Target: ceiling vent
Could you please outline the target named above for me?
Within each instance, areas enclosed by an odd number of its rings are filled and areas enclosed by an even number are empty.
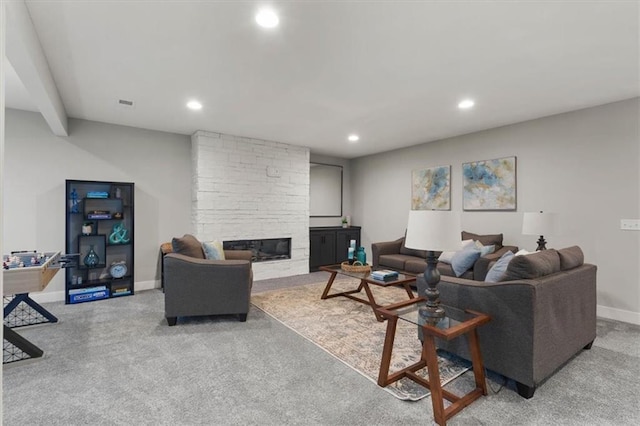
[[[116,102],[119,107],[126,108],[134,108],[134,101],[130,100],[120,99]]]

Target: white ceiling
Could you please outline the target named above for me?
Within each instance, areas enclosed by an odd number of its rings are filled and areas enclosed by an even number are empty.
[[[205,130],[308,146],[313,153],[352,158],[623,99],[639,96],[639,2],[587,1],[548,2],[326,1],[270,2],[281,18],[278,29],[265,30],[254,24],[254,15],[262,1],[132,1],[91,1],[26,1],[28,8],[65,108],[71,117],[185,134]],[[18,78],[7,72],[6,106],[33,110]],[[475,109],[459,111],[456,104],[466,96],[476,99]],[[199,113],[188,110],[184,104],[193,97],[205,105]],[[128,109],[117,106],[117,99],[134,100],[135,108]],[[345,141],[351,132],[361,135],[358,144]]]

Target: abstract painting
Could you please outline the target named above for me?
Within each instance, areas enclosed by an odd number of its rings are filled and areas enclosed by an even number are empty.
[[[463,210],[478,210],[516,210],[516,157],[510,157],[466,163],[462,164],[463,180]]]
[[[440,166],[419,170],[412,170],[412,201],[411,206],[412,210],[450,210],[450,166]]]

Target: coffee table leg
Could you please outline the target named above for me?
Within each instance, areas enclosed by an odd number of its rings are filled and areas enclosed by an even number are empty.
[[[413,299],[414,297],[414,296],[413,292],[409,283],[404,283],[403,286],[405,289],[409,297],[409,299]]]
[[[387,327],[383,349],[381,363],[378,380],[378,386],[384,387],[389,384],[389,371],[395,335],[396,328],[398,317],[394,315],[387,320]]]
[[[423,354],[426,358],[433,410],[435,421],[442,426],[446,424],[444,404],[439,372],[438,361],[434,337],[427,333],[424,333],[424,349]]]
[[[331,274],[327,284],[325,288],[321,297],[322,300],[326,299],[333,283],[337,275],[337,272],[331,272]]]
[[[377,312],[377,308],[381,307],[376,302],[373,294],[368,284],[365,280],[361,280],[361,282],[360,287],[364,287],[366,293],[369,301],[369,303],[372,308],[377,321],[382,322],[384,321],[384,317]]]

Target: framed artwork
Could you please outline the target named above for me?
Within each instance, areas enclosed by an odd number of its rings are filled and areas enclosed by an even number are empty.
[[[462,164],[463,182],[463,211],[503,211],[516,210],[516,156],[466,163]]]
[[[451,166],[439,166],[425,169],[412,171],[412,197],[411,210],[451,210],[450,197],[450,174]]]

